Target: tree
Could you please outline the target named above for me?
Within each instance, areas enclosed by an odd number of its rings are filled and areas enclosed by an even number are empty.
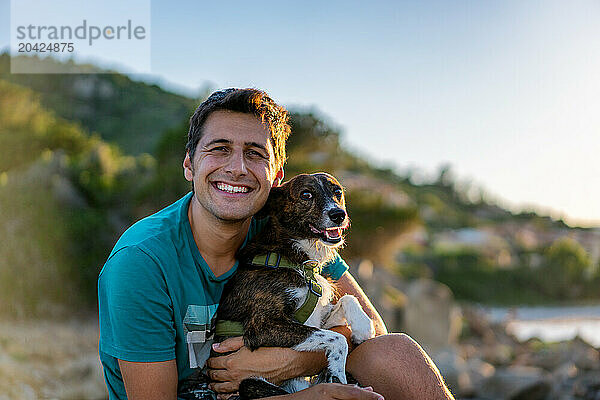
[[[544,290],[550,295],[555,295],[560,298],[573,298],[580,295],[586,282],[590,280],[593,271],[591,259],[587,252],[578,242],[571,238],[565,237],[556,240],[544,253],[545,262],[541,271],[540,281]]]

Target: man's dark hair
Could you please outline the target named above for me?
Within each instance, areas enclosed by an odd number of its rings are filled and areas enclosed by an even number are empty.
[[[190,125],[186,149],[192,162],[199,141],[202,135],[203,126],[210,114],[215,111],[222,110],[252,114],[256,116],[259,121],[268,127],[275,157],[275,164],[278,169],[282,167],[286,160],[285,144],[291,130],[288,120],[289,118],[287,110],[273,101],[264,91],[252,88],[241,89],[235,88],[230,88],[215,92],[200,104],[190,119]]]

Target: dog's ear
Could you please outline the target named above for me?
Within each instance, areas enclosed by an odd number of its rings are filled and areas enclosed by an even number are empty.
[[[287,192],[287,185],[284,185],[271,188],[267,201],[261,210],[259,210],[255,216],[256,218],[261,219],[269,216],[279,208],[278,205],[285,197]]]

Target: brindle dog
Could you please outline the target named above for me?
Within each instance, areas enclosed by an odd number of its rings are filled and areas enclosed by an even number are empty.
[[[302,269],[257,267],[251,263],[254,257],[271,252],[276,253],[298,266],[310,260],[315,260],[320,267],[335,256],[335,249],[343,244],[343,232],[350,225],[345,206],[344,189],[334,177],[325,173],[303,174],[295,177],[281,186],[272,188],[267,203],[257,217],[270,217],[263,230],[238,252],[239,270],[226,285],[217,313],[217,319],[236,321],[242,323],[244,344],[252,351],[260,347],[287,347],[300,351],[325,351],[329,365],[313,382],[337,382],[346,383],[345,365],[348,349],[345,336],[326,329],[347,322],[352,331],[351,341],[358,344],[374,336],[374,329],[371,319],[364,313],[355,296],[345,295],[332,305],[333,292],[329,282],[318,273],[314,276],[323,290],[316,307],[306,322],[302,324],[294,320],[294,313],[304,302],[310,289]],[[309,383],[303,377],[288,381],[283,386],[284,390],[259,378],[245,379],[240,386],[240,399],[258,398],[287,393],[308,387]]]

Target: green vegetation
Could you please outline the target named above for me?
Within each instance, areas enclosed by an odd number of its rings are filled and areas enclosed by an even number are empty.
[[[600,284],[600,273],[594,269],[586,252],[577,242],[568,238],[561,238],[543,251],[542,264],[534,268],[529,265],[520,265],[509,268],[500,268],[491,260],[479,251],[468,248],[462,248],[449,251],[439,251],[415,253],[405,253],[406,262],[397,266],[398,272],[405,277],[418,277],[430,275],[435,279],[449,286],[457,299],[502,305],[529,304],[545,304],[560,301],[584,301],[598,298],[597,288]]]
[[[182,175],[181,166],[191,111],[199,101],[179,96],[118,74],[8,75],[8,55],[0,55],[0,237],[0,314],[27,315],[66,314],[95,307],[97,274],[119,235],[133,222],[180,198],[191,188]],[[340,145],[341,130],[315,111],[296,111],[291,114],[293,133],[288,144],[287,176],[324,170],[337,176],[346,187],[349,212],[352,222],[347,248],[341,252],[348,261],[366,258],[408,279],[415,277],[431,277],[447,284],[459,299],[506,304],[598,298],[599,266],[594,264],[585,249],[575,240],[560,239],[569,229],[563,222],[531,213],[513,214],[487,201],[482,191],[477,194],[456,183],[448,166],[443,167],[436,181],[416,185],[410,173],[402,175],[387,167],[376,166]],[[486,247],[440,245],[439,236],[462,229],[498,231],[493,251]],[[559,237],[553,244],[526,245],[504,232],[513,225],[526,226],[535,231]],[[413,243],[405,237],[414,228],[422,229],[424,237]],[[512,256],[511,264],[500,267],[498,254],[508,251]],[[33,58],[31,62],[51,62],[68,69],[71,64]]]
[[[542,290],[546,295],[561,299],[573,299],[597,296],[600,285],[600,271],[592,265],[592,261],[583,247],[571,238],[560,238],[544,251],[544,262],[540,269],[539,283]]]
[[[0,313],[20,315],[62,313],[67,305],[85,309],[95,304],[95,283],[102,260],[106,257],[123,224],[131,220],[136,203],[134,194],[155,165],[145,156],[124,156],[116,146],[107,144],[97,136],[90,136],[77,124],[63,120],[44,108],[32,91],[0,80],[0,100],[3,106],[0,110],[0,234],[3,239],[0,243]],[[119,219],[124,222],[116,224]]]
[[[43,107],[53,111],[56,115],[65,119],[78,122],[89,132],[96,132],[106,141],[116,144],[129,154],[138,154],[152,151],[162,133],[167,129],[172,128],[188,117],[198,101],[165,91],[158,86],[133,81],[127,76],[89,66],[93,74],[10,74],[10,58],[6,52],[0,56],[0,79],[30,88],[38,94]],[[37,64],[46,64],[45,69],[69,70],[70,63],[59,63],[51,58],[40,59],[33,56],[30,61]]]

